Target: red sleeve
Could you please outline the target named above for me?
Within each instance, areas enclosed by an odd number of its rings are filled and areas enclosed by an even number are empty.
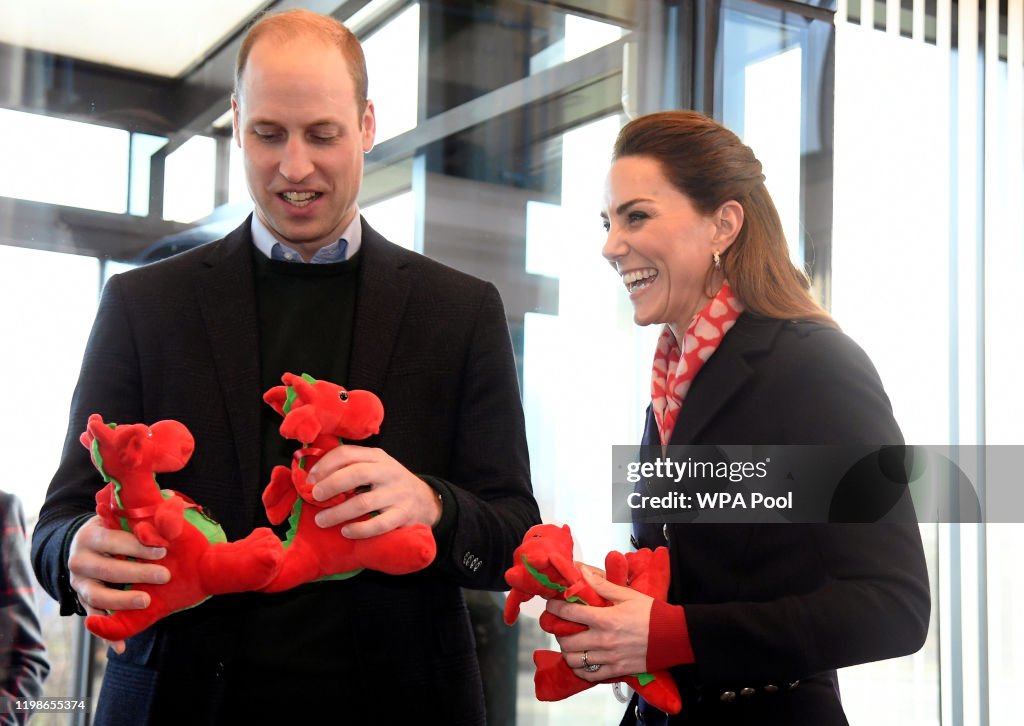
[[[649,634],[647,654],[647,671],[661,670],[673,666],[695,663],[695,658],[689,636],[684,607],[676,605],[671,605],[663,601],[655,600],[651,608],[649,624]]]

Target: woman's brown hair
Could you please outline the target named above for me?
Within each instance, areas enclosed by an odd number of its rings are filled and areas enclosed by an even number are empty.
[[[811,297],[808,277],[792,264],[779,215],[765,186],[761,163],[733,132],[704,115],[691,111],[669,111],[642,116],[626,124],[619,133],[614,146],[613,160],[629,156],[648,157],[658,162],[664,175],[675,188],[689,198],[702,214],[713,214],[725,201],[734,200],[744,208],[744,221],[735,241],[721,253],[721,267],[735,294],[749,311],[772,318],[816,321],[838,328],[832,317]]]

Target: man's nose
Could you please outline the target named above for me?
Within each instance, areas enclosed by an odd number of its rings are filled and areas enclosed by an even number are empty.
[[[290,138],[285,146],[284,151],[279,167],[280,174],[289,182],[297,183],[302,181],[312,174],[314,167],[309,151],[302,139]]]

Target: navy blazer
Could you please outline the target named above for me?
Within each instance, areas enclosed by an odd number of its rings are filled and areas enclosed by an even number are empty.
[[[829,725],[847,723],[840,701],[835,668],[907,654],[920,649],[927,634],[930,609],[929,585],[919,529],[913,524],[703,524],[634,524],[634,534],[640,547],[670,546],[672,569],[670,601],[684,606],[696,663],[671,669],[683,695],[683,712],[667,723],[690,724]],[[898,445],[904,442],[876,371],[864,352],[842,332],[819,324],[770,319],[744,313],[694,379],[682,407],[669,444],[746,445],[763,444]],[[649,409],[643,444],[658,444],[657,426]],[[648,710],[647,723],[665,722],[663,716]],[[633,704],[623,723],[633,723]]]
[[[97,721],[216,723],[226,680],[239,660],[295,641],[337,653],[337,661],[310,664],[310,674],[327,667],[338,684],[327,695],[349,716],[421,714],[426,710],[459,723],[483,722],[482,690],[467,613],[459,588],[504,589],[503,571],[526,530],[540,519],[530,484],[523,416],[506,320],[495,286],[387,242],[364,222],[348,387],[372,390],[382,399],[386,415],[380,434],[360,444],[381,447],[440,492],[444,501],[436,561],[426,571],[398,578],[367,572],[344,582],[315,583],[278,595],[227,595],[173,615],[130,640],[125,655],[110,654]],[[70,534],[95,510],[94,494],[103,484],[78,439],[89,413],[100,412],[108,422],[150,422],[170,418],[183,422],[195,436],[197,450],[183,471],[160,476],[162,485],[187,494],[217,517],[232,541],[267,523],[259,498],[266,483],[259,480],[261,399],[258,330],[250,225],[247,221],[225,238],[169,259],[113,277],[105,287],[74,396],[63,457],[49,489],[33,539],[33,560],[41,582],[67,614],[78,607],[65,567]],[[266,717],[268,702],[315,707],[302,673],[269,673],[252,686],[252,717]],[[273,632],[273,603],[305,599],[322,601],[323,624],[297,623],[286,632]],[[330,336],[329,319],[313,334]]]

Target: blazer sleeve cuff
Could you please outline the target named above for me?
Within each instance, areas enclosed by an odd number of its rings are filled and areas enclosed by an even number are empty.
[[[427,475],[418,475],[437,495],[441,505],[441,518],[433,528],[433,533],[438,549],[438,557],[440,558],[442,552],[448,553],[451,549],[457,518],[458,503],[449,483],[438,477]]]
[[[93,516],[92,512],[81,515],[70,523],[66,530],[61,545],[58,575],[60,610],[60,615],[64,616],[73,614],[86,615],[86,611],[79,600],[76,591],[70,586],[70,573],[68,565],[71,543],[78,530]]]
[[[648,671],[662,670],[675,666],[695,663],[695,657],[690,639],[684,608],[678,605],[672,605],[664,601],[655,600],[650,611],[647,657],[647,665]]]

